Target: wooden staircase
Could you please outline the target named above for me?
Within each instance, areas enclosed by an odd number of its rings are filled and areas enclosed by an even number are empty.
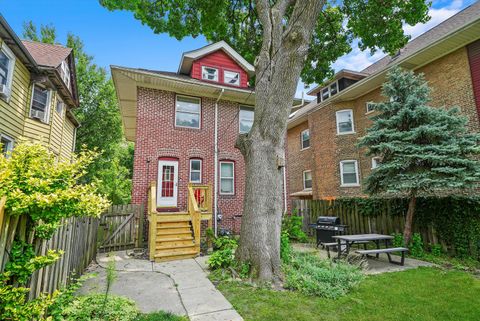
[[[149,193],[149,220],[150,224],[149,233],[149,254],[151,261],[160,262],[191,258],[198,256],[200,252],[200,221],[207,220],[210,228],[212,215],[210,206],[211,202],[209,199],[211,195],[209,186],[189,185],[188,202],[188,212],[184,212],[174,213],[170,212],[166,213],[158,212],[156,208],[156,185],[152,182]]]

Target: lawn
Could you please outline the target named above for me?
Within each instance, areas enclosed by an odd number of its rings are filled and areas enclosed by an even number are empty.
[[[410,320],[419,321],[478,321],[480,317],[480,280],[467,273],[456,271],[445,271],[434,268],[420,268],[414,270],[370,276],[357,288],[349,294],[337,300],[324,299],[316,297],[311,297],[288,291],[278,292],[266,289],[260,289],[232,282],[222,282],[218,287],[246,321],[276,321],[280,320],[317,321],[406,321]]]

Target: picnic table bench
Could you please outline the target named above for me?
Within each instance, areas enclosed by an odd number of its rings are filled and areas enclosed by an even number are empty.
[[[363,256],[367,256],[371,254],[375,254],[377,255],[381,253],[386,253],[388,257],[389,262],[393,264],[397,264],[402,266],[404,265],[405,257],[405,253],[408,252],[408,248],[401,247],[398,247],[394,248],[389,248],[379,249],[365,250],[367,249],[361,250],[357,250],[356,253],[358,253],[362,255]],[[399,262],[392,260],[391,255],[392,252],[400,252],[401,254],[401,261]]]

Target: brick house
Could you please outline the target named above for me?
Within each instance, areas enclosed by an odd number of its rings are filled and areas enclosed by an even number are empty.
[[[162,213],[179,214],[187,212],[188,188],[189,184],[207,185],[212,191],[213,205],[214,227],[215,231],[224,228],[239,233],[244,190],[244,161],[240,151],[234,147],[238,135],[249,131],[254,117],[253,107],[255,98],[253,91],[249,86],[249,79],[254,73],[254,67],[236,52],[226,42],[221,41],[190,52],[186,52],[182,55],[178,72],[168,72],[112,66],[111,69],[120,105],[126,138],[135,143],[132,203],[146,205],[149,185],[153,180],[157,186],[156,204],[157,211]]]
[[[393,57],[389,56],[383,58],[361,71],[341,70],[330,80],[311,90],[308,94],[315,95],[317,99],[299,110],[291,114],[288,125],[287,144],[287,165],[289,193],[291,199],[300,198],[324,199],[353,196],[366,196],[362,191],[362,181],[377,164],[378,159],[365,156],[365,151],[356,147],[358,139],[366,134],[366,130],[371,123],[370,116],[375,113],[369,102],[379,102],[385,99],[381,94],[381,87],[389,70],[395,65],[424,74],[432,90],[432,106],[459,106],[463,114],[469,117],[469,130],[480,131],[480,3],[477,2],[411,41]]]

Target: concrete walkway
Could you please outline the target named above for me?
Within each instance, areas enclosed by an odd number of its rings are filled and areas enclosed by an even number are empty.
[[[173,313],[177,315],[188,315],[191,321],[243,321],[242,317],[234,310],[232,306],[210,281],[205,270],[205,257],[161,263],[153,263],[147,260],[135,259],[127,255],[126,251],[113,252],[116,264],[117,278],[112,287],[111,293],[129,298],[135,301],[142,312],[152,312],[161,310]],[[94,292],[103,292],[105,288],[106,268],[109,258],[104,254],[98,254],[97,259],[98,264],[93,264],[87,272],[99,274],[97,276],[86,281],[79,292],[83,294]]]

